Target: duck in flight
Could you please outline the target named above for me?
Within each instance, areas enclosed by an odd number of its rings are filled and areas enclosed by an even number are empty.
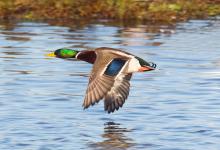
[[[88,86],[86,91],[85,98],[83,104],[84,109],[88,108],[88,107],[97,103],[104,98],[104,110],[108,112],[108,113],[112,113],[122,107],[129,94],[130,84],[129,82],[132,76],[132,73],[137,72],[142,72],[154,70],[156,68],[156,64],[148,62],[132,54],[122,51],[122,50],[105,47],[102,47],[91,50],[87,50],[79,51],[63,48],[50,53],[46,56],[61,58],[65,59],[74,58],[93,64],[92,72],[91,70]]]

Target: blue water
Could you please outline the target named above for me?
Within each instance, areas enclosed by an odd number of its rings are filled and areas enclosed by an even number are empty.
[[[145,149],[152,150],[200,150],[204,149],[215,150],[220,149],[220,46],[220,19],[215,20],[193,20],[186,23],[180,23],[176,26],[156,25],[128,25],[124,26],[105,23],[92,23],[88,25],[67,27],[34,22],[6,23],[0,23],[0,145],[0,149],[19,150],[70,150],[74,149],[127,150]],[[87,63],[79,61],[69,61],[55,58],[51,59],[45,57],[44,54],[63,47],[79,49],[96,48],[104,46],[123,49],[144,59],[156,63],[158,67],[155,71],[134,74],[131,81],[131,89],[130,94],[123,107],[113,114],[107,114],[103,109],[103,101],[87,110],[83,110],[82,105],[90,71],[92,66]]]

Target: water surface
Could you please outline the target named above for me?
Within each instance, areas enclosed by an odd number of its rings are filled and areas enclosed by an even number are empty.
[[[176,27],[163,25],[117,25],[105,23],[93,23],[82,26],[66,26],[51,25],[47,23],[24,22],[16,23],[0,23],[0,30],[0,125],[0,149],[42,150],[103,149],[113,149],[132,150],[139,149],[162,150],[184,150],[219,149],[220,127],[220,29],[220,20],[195,20],[185,23],[180,23]],[[155,62],[158,67],[156,71],[135,74],[132,79],[130,95],[122,109],[110,115],[104,112],[102,102],[86,110],[81,109],[88,80],[88,76],[92,66],[84,62],[78,61],[69,61],[58,59],[48,59],[43,55],[53,50],[64,47],[80,50],[90,48],[96,48],[103,46],[123,49],[147,60]]]

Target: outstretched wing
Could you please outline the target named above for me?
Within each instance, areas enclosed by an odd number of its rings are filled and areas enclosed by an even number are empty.
[[[114,82],[114,78],[113,78],[110,76],[108,76],[103,73],[106,68],[106,64],[108,64],[110,60],[110,59],[106,57],[106,58],[101,59],[97,58],[97,60],[96,60],[92,70],[90,76],[88,87],[86,93],[86,94],[83,105],[84,109],[89,107],[90,105],[94,105],[94,104],[99,102],[103,97],[104,99],[105,94],[110,90]]]
[[[90,78],[83,105],[84,109],[89,107],[89,106],[99,102],[101,99],[111,97],[113,96],[107,96],[109,92],[114,95],[115,92],[123,96],[121,99],[123,101],[126,99],[129,92],[129,80],[125,80],[121,81],[120,79],[122,70],[126,64],[130,57],[126,56],[127,55],[122,56],[115,53],[111,51],[106,50],[102,50],[96,49],[96,54],[97,56],[90,75]],[[117,86],[116,91],[111,87]],[[124,102],[119,102],[120,106],[122,106]],[[118,82],[122,82],[121,84],[118,88]],[[110,91],[114,91],[114,92],[110,92]]]
[[[119,109],[119,107],[122,107],[129,94],[130,84],[129,82],[131,78],[132,74],[120,74],[115,80],[113,85],[110,90],[105,96],[104,105],[105,111],[108,111],[108,113],[114,112],[114,111]]]
[[[99,100],[101,100],[111,88],[114,82],[114,79],[110,77],[103,75],[101,76],[99,76],[94,79],[90,79],[90,82],[87,89],[86,94],[83,105],[84,109],[89,107],[90,105],[94,105],[94,104],[99,102]]]

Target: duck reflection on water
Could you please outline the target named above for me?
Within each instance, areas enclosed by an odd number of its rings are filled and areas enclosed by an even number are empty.
[[[94,149],[107,150],[125,150],[130,148],[134,146],[136,146],[135,145],[134,141],[130,138],[129,139],[126,135],[127,132],[132,132],[132,130],[128,130],[130,129],[120,127],[120,124],[112,122],[106,122],[104,125],[104,133],[101,135],[104,140],[100,142],[94,143],[89,146],[93,147]]]

